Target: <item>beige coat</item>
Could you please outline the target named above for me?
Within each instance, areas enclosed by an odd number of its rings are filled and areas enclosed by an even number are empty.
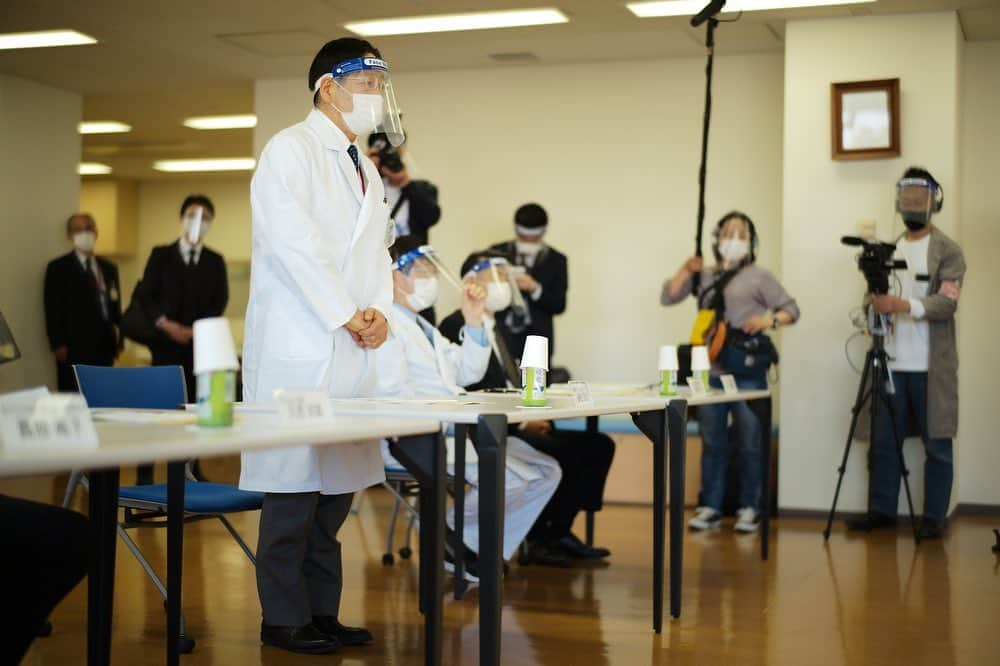
[[[957,377],[958,361],[955,322],[955,314],[959,299],[954,299],[941,293],[942,283],[948,281],[963,285],[966,266],[961,248],[952,239],[933,226],[928,246],[928,295],[922,300],[929,331],[928,398],[927,428],[929,438],[953,438],[957,435],[958,407]],[[916,429],[916,421],[912,419],[909,423],[901,424],[906,438],[923,435]],[[871,424],[871,404],[869,400],[859,414],[859,424]],[[868,441],[870,431],[869,427],[857,428],[855,440]],[[866,382],[866,393],[871,382]]]

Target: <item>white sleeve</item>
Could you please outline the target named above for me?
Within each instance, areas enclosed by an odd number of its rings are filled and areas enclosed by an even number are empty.
[[[445,354],[455,371],[455,383],[461,387],[465,387],[478,382],[482,380],[486,373],[492,353],[492,349],[489,344],[483,345],[467,335],[463,335],[462,343],[458,344],[447,341],[448,347]],[[446,340],[443,335],[438,340]]]
[[[923,303],[920,299],[910,298],[912,299],[907,299],[910,305],[910,311],[909,313],[910,317],[917,320],[924,319],[926,315],[926,309]]]

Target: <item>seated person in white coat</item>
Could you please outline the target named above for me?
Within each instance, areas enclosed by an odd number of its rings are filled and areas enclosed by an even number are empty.
[[[379,395],[398,397],[450,397],[462,392],[460,387],[479,382],[483,377],[489,364],[491,350],[483,324],[486,294],[482,287],[471,283],[463,286],[436,258],[432,249],[411,236],[403,236],[389,249],[393,260],[394,300],[391,337],[375,353]],[[518,438],[508,437],[507,448],[503,558],[509,560],[554,493],[561,478],[561,471],[556,460],[534,449]],[[436,301],[440,277],[462,289],[462,312],[465,319],[461,344],[452,343],[418,314]],[[463,542],[472,553],[478,553],[478,469],[474,452],[468,449],[466,475],[470,488],[465,497],[465,523]],[[474,575],[477,569],[473,559],[471,571]],[[449,514],[449,525],[455,524]]]

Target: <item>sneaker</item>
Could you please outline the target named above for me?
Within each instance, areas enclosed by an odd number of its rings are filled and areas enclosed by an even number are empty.
[[[748,533],[752,533],[758,530],[759,526],[758,517],[758,512],[754,509],[749,507],[745,507],[737,510],[737,519],[734,525],[734,530],[738,532]]]
[[[710,507],[698,507],[694,516],[688,521],[688,528],[695,530],[701,530],[716,529],[720,526],[721,516],[720,512]]]

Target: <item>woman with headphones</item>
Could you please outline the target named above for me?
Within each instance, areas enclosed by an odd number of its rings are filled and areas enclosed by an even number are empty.
[[[761,389],[767,387],[767,370],[778,358],[766,332],[792,324],[800,317],[797,304],[771,272],[755,264],[759,243],[753,222],[743,212],[733,211],[720,218],[713,233],[713,252],[717,265],[705,269],[701,256],[690,257],[663,286],[660,303],[670,306],[681,302],[695,290],[694,276],[698,274],[697,299],[701,312],[698,319],[709,329],[696,331],[694,337],[706,336],[713,352],[710,386],[721,389],[720,375],[733,374],[740,389]],[[698,530],[718,528],[721,521],[727,467],[733,445],[739,445],[741,488],[735,531],[751,533],[757,530],[761,484],[759,458],[762,435],[758,421],[744,401],[698,407],[698,419],[703,443],[701,501],[688,527]],[[729,414],[733,420],[733,442],[730,438]]]

